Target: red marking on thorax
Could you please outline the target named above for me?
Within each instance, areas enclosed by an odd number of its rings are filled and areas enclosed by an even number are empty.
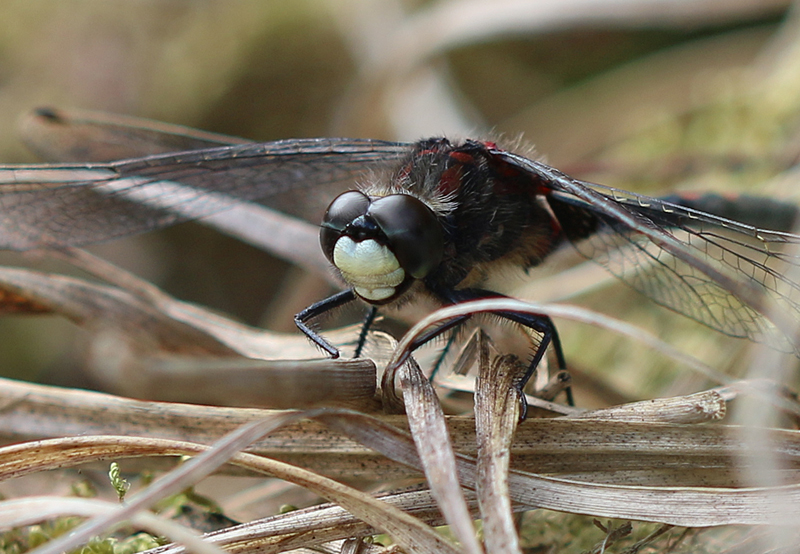
[[[465,164],[471,164],[475,162],[475,158],[472,155],[465,152],[454,151],[449,154],[450,158],[460,163]]]
[[[495,193],[500,194],[523,194],[529,192],[530,188],[530,177],[516,168],[504,162],[495,160],[493,167],[497,177],[494,181],[493,188]]]
[[[449,195],[455,193],[460,188],[463,177],[462,165],[453,165],[447,169],[442,173],[436,188],[438,192],[444,195]]]
[[[491,166],[497,176],[494,182],[494,192],[498,194],[524,194],[530,196],[541,195],[545,195],[549,193],[549,189],[542,186],[542,181],[540,177],[528,171],[523,170],[497,156],[493,155],[489,157]]]

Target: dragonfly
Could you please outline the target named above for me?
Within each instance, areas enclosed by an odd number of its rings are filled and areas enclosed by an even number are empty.
[[[495,272],[533,269],[556,251],[570,246],[655,302],[732,337],[746,338],[800,356],[796,330],[800,312],[800,284],[792,270],[800,265],[800,236],[790,232],[798,215],[796,207],[767,198],[730,199],[720,195],[651,197],[576,179],[548,165],[482,140],[451,141],[440,137],[411,142],[342,138],[294,139],[257,143],[180,128],[125,120],[118,125],[131,140],[145,145],[141,156],[122,160],[0,166],[0,248],[19,250],[86,245],[214,215],[236,203],[256,203],[319,224],[321,249],[348,288],[303,310],[294,318],[299,329],[332,358],[340,351],[312,328],[311,322],[336,307],[359,300],[371,307],[356,352],[358,356],[376,312],[423,294],[444,305],[503,296],[482,287]],[[66,113],[42,108],[34,116],[49,129],[73,133],[46,156],[75,160],[91,151],[81,140],[101,135],[97,121],[87,120],[84,128]],[[530,376],[550,345],[561,368],[566,367],[555,325],[545,314],[495,313],[541,335],[525,380]],[[466,321],[468,316],[449,321],[411,347],[415,348]],[[769,219],[773,230],[756,226]],[[106,148],[113,155],[113,140]]]

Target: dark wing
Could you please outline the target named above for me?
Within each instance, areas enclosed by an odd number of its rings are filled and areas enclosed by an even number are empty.
[[[362,139],[299,139],[262,143],[246,144],[151,156],[108,163],[60,165],[56,164],[0,166],[0,248],[23,249],[51,246],[78,246],[145,231],[213,214],[242,202],[256,202],[317,223],[327,205],[337,192],[354,186],[370,176],[392,169],[410,148],[408,144]]]
[[[611,273],[658,303],[729,335],[766,343],[780,350],[800,354],[800,348],[795,337],[800,316],[800,271],[800,236],[789,233],[765,230],[662,200],[576,180],[544,164],[513,154],[496,151],[503,160],[535,175],[545,189],[548,202],[562,225],[564,232],[580,253],[606,267]]]

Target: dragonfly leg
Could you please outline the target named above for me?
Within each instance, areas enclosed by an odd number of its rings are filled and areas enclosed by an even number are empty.
[[[308,338],[327,353],[334,359],[339,357],[340,351],[307,324],[311,321],[329,311],[342,306],[356,299],[355,294],[352,290],[345,290],[311,305],[294,316],[295,324]],[[358,343],[361,344],[361,338]]]
[[[438,356],[436,361],[431,371],[429,378],[430,381],[433,382],[441,367],[454,344],[456,339],[456,334],[452,333],[448,339],[445,345],[442,350]]]
[[[362,326],[353,358],[360,358],[370,329],[374,321],[377,314],[377,306],[372,305],[362,325]]]
[[[566,362],[564,357],[560,339],[555,326],[550,317],[544,314],[497,311],[490,313],[529,328],[541,334],[542,338],[525,373],[520,380],[517,388],[520,394],[521,406],[521,419],[524,419],[527,411],[527,405],[523,391],[524,387],[535,371],[542,359],[548,346],[552,345],[559,369],[566,370]],[[496,298],[503,298],[504,296],[494,292],[477,289],[464,289],[456,291],[443,291],[437,293],[450,304],[455,304],[473,300]],[[566,388],[567,401],[571,406],[574,402],[571,387]],[[466,318],[456,322],[452,320],[446,325],[448,329],[463,322]],[[444,331],[440,329],[437,335]]]

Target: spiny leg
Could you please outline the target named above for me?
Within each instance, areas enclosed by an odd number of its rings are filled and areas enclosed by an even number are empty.
[[[317,332],[309,327],[308,322],[332,310],[355,300],[355,293],[351,290],[345,290],[313,304],[295,315],[294,321],[296,325],[309,339],[326,352],[334,359],[338,358],[340,354],[338,349],[331,344]]]
[[[452,333],[448,338],[446,343],[442,350],[439,354],[435,363],[431,371],[429,378],[430,381],[433,382],[450,350],[455,342],[456,334]]]
[[[527,409],[523,388],[535,371],[546,352],[548,346],[552,344],[558,365],[560,370],[566,370],[566,363],[558,334],[554,324],[549,316],[542,314],[532,314],[516,312],[498,311],[487,312],[527,327],[541,334],[542,338],[534,353],[533,358],[521,380],[518,388],[522,404],[521,409],[522,419],[524,419]],[[497,298],[508,298],[503,295],[493,292],[480,289],[463,289],[435,291],[439,296],[449,304],[456,304],[474,300]],[[417,348],[432,338],[453,327],[465,321],[468,316],[451,319],[444,326],[425,335],[415,342]],[[571,388],[567,388],[566,392],[568,404],[574,405]]]
[[[534,314],[511,312],[490,312],[496,315],[525,326],[541,334],[542,338],[524,375],[520,380],[518,388],[521,404],[521,421],[525,418],[527,410],[527,404],[523,390],[526,384],[533,375],[545,354],[548,346],[552,344],[560,371],[566,370],[566,365],[559,337],[554,324],[549,316],[542,314]],[[570,386],[565,389],[568,404],[573,407],[574,401]]]
[[[361,357],[362,351],[367,339],[368,333],[377,315],[377,307],[372,305],[362,325],[354,355],[354,359]]]

